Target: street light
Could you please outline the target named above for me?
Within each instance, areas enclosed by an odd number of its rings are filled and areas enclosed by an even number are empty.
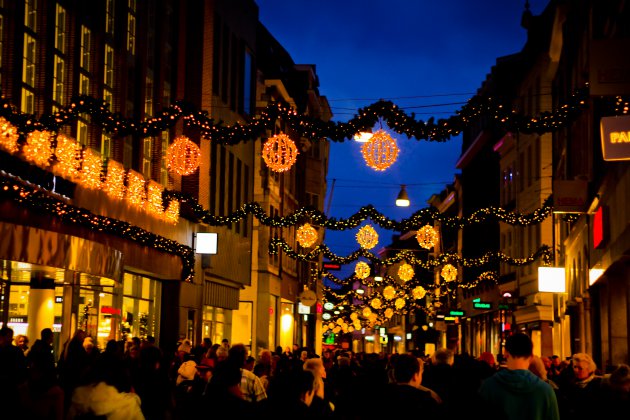
[[[410,205],[410,201],[406,190],[406,186],[403,184],[399,193],[396,200],[396,206],[403,207],[407,207]]]

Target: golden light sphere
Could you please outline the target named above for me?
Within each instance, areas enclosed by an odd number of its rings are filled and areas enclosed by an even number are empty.
[[[416,238],[419,244],[422,248],[429,249],[435,246],[438,241],[438,233],[431,225],[426,225],[417,231]]]
[[[18,150],[18,145],[19,135],[17,127],[16,127],[4,118],[0,116],[0,148],[12,154],[16,153]]]
[[[339,326],[337,326],[333,328],[333,333],[337,334],[341,331],[341,327]]]
[[[361,321],[357,319],[353,323],[355,329],[360,330],[362,327]]]
[[[387,308],[384,312],[384,316],[389,319],[393,317],[394,313],[393,309],[389,308]]]
[[[426,294],[426,290],[421,286],[417,286],[412,290],[412,294],[414,298],[414,299],[418,300],[424,298]]]
[[[397,298],[395,302],[395,306],[397,309],[401,309],[405,306],[406,302],[404,298]]]
[[[378,298],[374,298],[370,303],[371,306],[375,309],[380,309],[382,305],[382,301]]]
[[[349,325],[347,329],[348,331],[348,332],[352,333],[355,329],[355,327],[351,325],[350,326]]]
[[[396,161],[399,151],[396,141],[388,134],[383,130],[378,130],[373,135],[368,142],[364,143],[361,149],[362,154],[368,166],[378,171],[383,171],[391,166]]]
[[[358,318],[358,314],[356,312],[352,312],[350,315],[350,319],[353,321],[356,321]]]
[[[371,309],[370,308],[366,306],[362,311],[362,313],[363,317],[368,318],[369,318],[372,313]]]
[[[378,315],[375,313],[371,313],[368,319],[371,324],[375,324],[378,320]]]
[[[185,136],[178,136],[168,148],[166,152],[166,159],[167,167],[170,171],[182,176],[191,175],[196,171],[200,163],[201,151],[198,145]]]
[[[378,243],[378,234],[375,230],[371,225],[365,225],[360,229],[356,235],[356,239],[358,243],[362,248],[367,249],[371,249],[375,247]]]
[[[342,325],[344,322],[345,321],[341,318],[338,318],[336,322],[337,322],[338,325]]]
[[[262,156],[264,161],[271,170],[277,172],[281,172],[288,171],[296,161],[298,153],[298,150],[294,142],[285,134],[278,134],[268,139],[263,146]]]
[[[335,325],[334,322],[329,322],[328,324],[328,328],[332,330],[334,327],[335,329]]]
[[[296,236],[298,242],[301,246],[306,248],[312,246],[318,239],[318,234],[316,229],[309,224],[306,223],[297,229]]]
[[[364,279],[368,277],[370,274],[370,268],[368,264],[364,262],[361,261],[356,264],[355,269],[355,273],[356,277],[360,279]]]
[[[441,275],[444,279],[445,281],[449,282],[457,279],[457,275],[458,273],[457,268],[450,264],[445,264],[447,265],[444,265],[441,271]]]
[[[412,279],[415,273],[413,268],[410,264],[404,263],[399,267],[398,271],[398,275],[400,279],[404,281],[408,281]]]
[[[386,286],[383,290],[383,296],[388,300],[389,300],[393,299],[396,295],[396,289],[392,286]]]

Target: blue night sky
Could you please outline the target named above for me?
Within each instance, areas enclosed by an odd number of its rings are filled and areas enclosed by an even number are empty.
[[[519,52],[526,42],[526,31],[520,25],[525,0],[390,0],[386,1],[368,0],[257,0],[260,20],[289,53],[297,64],[315,64],[320,83],[320,93],[328,98],[336,121],[346,121],[354,116],[357,110],[381,99],[391,100],[409,113],[416,112],[416,118],[425,121],[433,115],[436,119],[449,117],[474,95],[499,57]],[[454,180],[455,166],[461,152],[461,140],[459,136],[441,144],[394,134],[401,151],[394,165],[384,172],[377,172],[367,167],[360,152],[361,144],[350,141],[331,144],[326,206],[330,205],[329,217],[347,217],[357,212],[361,206],[371,204],[389,217],[400,220],[427,206],[427,200]],[[354,237],[358,229],[344,231],[326,231],[325,243],[338,255],[345,256],[359,248]],[[402,184],[406,184],[411,202],[411,207],[399,208],[393,204]],[[548,0],[531,0],[530,9],[534,15],[539,15],[547,4]],[[379,229],[379,245],[373,251],[390,243],[393,232]],[[332,179],[337,180],[331,196]]]

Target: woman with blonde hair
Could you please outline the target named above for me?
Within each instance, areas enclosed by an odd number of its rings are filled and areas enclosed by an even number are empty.
[[[303,370],[313,372],[314,380],[313,390],[315,393],[311,406],[313,412],[317,413],[317,418],[332,418],[334,415],[334,411],[335,407],[329,399],[326,392],[325,387],[326,371],[323,362],[321,358],[309,358],[303,363]]]

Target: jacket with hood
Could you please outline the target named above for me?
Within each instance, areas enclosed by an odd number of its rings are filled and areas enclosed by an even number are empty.
[[[496,416],[493,418],[500,418],[512,420],[560,420],[557,398],[552,387],[527,369],[503,369],[492,375],[483,382],[479,391],[481,399]]]
[[[98,416],[104,416],[109,420],[145,420],[141,407],[140,399],[137,394],[131,393],[120,392],[114,387],[102,382],[95,384],[77,387],[73,394],[72,399],[67,418],[71,420],[82,415],[91,414]]]

